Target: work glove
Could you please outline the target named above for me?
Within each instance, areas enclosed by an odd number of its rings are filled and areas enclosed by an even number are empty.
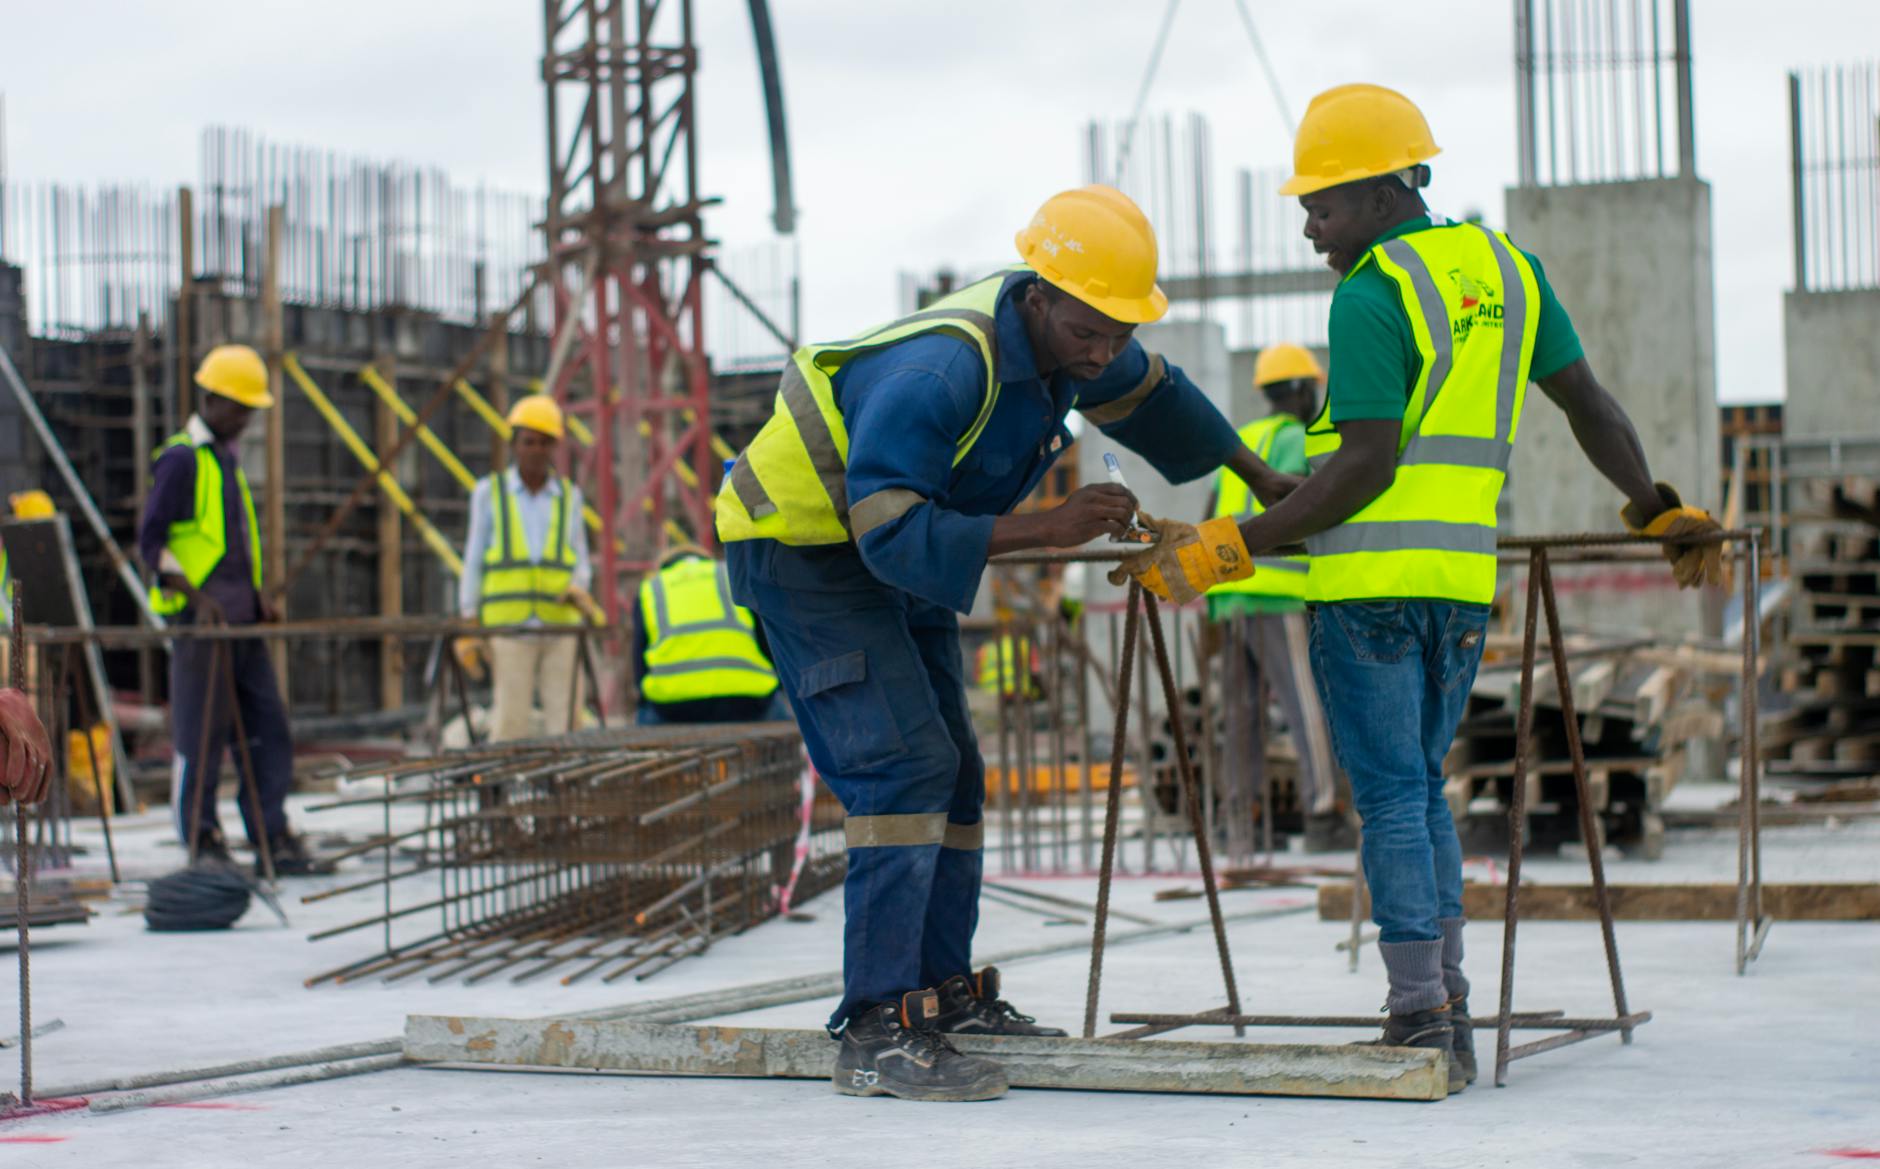
[[[48,736],[29,699],[19,689],[0,689],[0,806],[10,803],[33,804],[43,799],[49,787],[52,753]]]
[[[605,616],[599,605],[587,590],[577,585],[570,585],[560,596],[561,603],[573,605],[594,625],[605,625]]]
[[[1157,533],[1157,543],[1129,557],[1107,575],[1112,584],[1121,585],[1131,576],[1164,602],[1182,604],[1200,597],[1217,584],[1249,578],[1254,572],[1251,556],[1233,516],[1214,517],[1198,526],[1174,519],[1159,519],[1139,512],[1142,523]]]
[[[486,657],[485,644],[483,638],[472,636],[459,636],[452,642],[452,652],[458,663],[467,675],[475,679],[482,679],[485,674]]]
[[[1652,537],[1704,536],[1721,531],[1723,526],[1706,511],[1685,505],[1676,490],[1662,481],[1654,484],[1664,508],[1654,516],[1646,517],[1635,504],[1628,503],[1620,510],[1621,519],[1632,534]],[[1724,563],[1721,542],[1700,544],[1663,543],[1661,547],[1680,588],[1691,588],[1706,584],[1717,587],[1729,587],[1730,579]]]

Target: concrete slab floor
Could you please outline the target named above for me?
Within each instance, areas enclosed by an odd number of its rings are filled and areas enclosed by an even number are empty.
[[[1852,1153],[1880,1154],[1880,1085],[1872,1004],[1880,994],[1880,924],[1779,923],[1747,978],[1734,976],[1730,923],[1620,923],[1619,939],[1632,1006],[1656,1012],[1630,1048],[1608,1037],[1514,1064],[1506,1090],[1479,1083],[1459,1098],[1435,1104],[1022,1092],[986,1105],[927,1106],[840,1097],[817,1083],[408,1070],[107,1117],[75,1112],[0,1125],[0,1166],[306,1166],[310,1155],[355,1169],[465,1164],[585,1166],[876,1166],[886,1159],[925,1166],[1279,1165],[1835,1165]],[[811,902],[812,922],[774,921],[641,983],[397,983],[303,990],[303,978],[374,950],[376,939],[354,935],[308,946],[307,932],[368,915],[378,903],[368,892],[301,907],[298,893],[364,875],[357,861],[337,878],[290,884],[291,931],[257,907],[225,934],[147,934],[128,892],[88,926],[41,929],[34,937],[34,1018],[67,1024],[35,1045],[41,1086],[277,1054],[398,1034],[409,1011],[514,1016],[563,1014],[830,969],[839,956],[840,895]],[[1306,912],[1232,927],[1237,976],[1248,1009],[1299,1014],[1370,1014],[1382,1002],[1382,972],[1372,949],[1353,976],[1333,947],[1346,930]],[[1202,932],[1111,949],[1104,981],[1103,1010],[1201,1010],[1223,1001],[1212,945]],[[1520,937],[1516,1008],[1602,1014],[1611,1006],[1596,925],[1524,922]],[[1880,881],[1880,821],[1765,831],[1765,874],[1770,881]],[[1733,881],[1736,835],[1728,830],[1674,832],[1664,862],[1609,860],[1613,881]],[[1022,1009],[1071,1028],[1081,1019],[1087,958],[1076,953],[1010,966],[1006,992]],[[983,952],[1087,937],[1087,930],[987,902],[978,939]],[[132,875],[157,875],[181,862],[161,813],[119,820],[119,855]],[[1164,921],[1196,920],[1202,901],[1154,902],[1153,892],[1195,880],[1155,875],[1119,880],[1116,905]],[[1495,1006],[1501,930],[1485,921],[1469,931],[1475,1009]],[[832,1004],[816,1001],[735,1016],[749,1024],[814,1026]],[[1584,881],[1584,857],[1533,857],[1527,870],[1537,881]],[[1309,903],[1310,890],[1226,893],[1228,910]],[[11,948],[0,950],[0,1033],[17,1029]],[[1089,878],[1032,878],[1029,886],[1080,899],[1095,895]],[[298,818],[314,830],[368,831],[376,822],[333,814]],[[1353,1032],[1267,1030],[1256,1041],[1358,1039]],[[1685,807],[1723,802],[1728,788],[1692,785],[1676,793]],[[0,1050],[0,1088],[17,1088],[17,1054]],[[1192,1030],[1181,1037],[1229,1039],[1229,1032]],[[98,844],[95,827],[80,827],[81,843]],[[95,846],[82,870],[103,869]]]

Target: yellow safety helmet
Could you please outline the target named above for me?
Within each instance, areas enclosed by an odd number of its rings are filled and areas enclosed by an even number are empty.
[[[1303,347],[1292,343],[1277,343],[1262,349],[1256,360],[1253,376],[1254,387],[1264,387],[1275,383],[1306,379],[1322,381],[1325,377],[1323,369],[1309,351]]]
[[[1279,188],[1283,195],[1303,195],[1355,181],[1392,174],[1420,164],[1440,153],[1423,113],[1407,97],[1391,89],[1368,84],[1348,84],[1329,89],[1313,98],[1298,128],[1294,143],[1294,174]]]
[[[266,365],[256,350],[247,345],[231,345],[216,346],[205,355],[195,375],[196,384],[206,391],[228,398],[253,409],[267,409],[275,404],[269,389]]]
[[[9,495],[9,501],[14,517],[23,520],[31,520],[51,518],[56,515],[56,510],[48,493],[43,490],[35,489]]]
[[[1047,200],[1015,239],[1020,258],[1044,280],[1114,320],[1132,325],[1157,321],[1167,312],[1168,298],[1156,284],[1157,245],[1153,229],[1137,204],[1112,186],[1092,185],[1060,193]]]
[[[562,409],[551,396],[544,394],[533,394],[524,397],[514,404],[505,419],[512,428],[524,428],[536,431],[559,440],[564,437],[564,422]]]

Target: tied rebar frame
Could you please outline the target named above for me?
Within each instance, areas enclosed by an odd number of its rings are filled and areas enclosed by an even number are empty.
[[[1651,1011],[1633,1010],[1628,1003],[1572,690],[1564,633],[1560,625],[1552,572],[1555,561],[1584,563],[1615,559],[1599,549],[1656,542],[1626,534],[1586,534],[1499,539],[1503,562],[1526,560],[1527,574],[1520,699],[1509,824],[1510,841],[1498,1010],[1493,1017],[1474,1017],[1473,1024],[1496,1026],[1495,1086],[1505,1086],[1510,1063],[1616,1031],[1627,1045],[1635,1029],[1652,1019]],[[1525,850],[1526,774],[1532,751],[1534,678],[1541,613],[1545,614],[1550,655],[1563,716],[1614,1007],[1611,1017],[1568,1017],[1556,1010],[1516,1013],[1513,1001],[1521,865]],[[1756,733],[1758,680],[1760,672],[1760,533],[1746,530],[1727,530],[1682,544],[1739,544],[1743,606],[1736,967],[1739,976],[1758,955],[1771,927],[1762,899],[1760,843],[1760,759]],[[1198,850],[1229,1001],[1227,1007],[1191,1014],[1115,1012],[1109,1021],[1133,1027],[1110,1038],[1137,1039],[1194,1026],[1232,1026],[1238,1036],[1249,1026],[1377,1026],[1375,1017],[1248,1015],[1240,1010],[1212,865],[1204,847]],[[1092,945],[1083,1035],[1095,1034],[1119,802],[1116,796],[1128,702],[1119,700],[1110,798],[1106,811],[1104,858]],[[1148,600],[1148,624],[1164,679],[1168,670],[1153,599]],[[1131,585],[1125,661],[1135,645],[1138,585]],[[1515,1029],[1551,1030],[1559,1033],[1518,1045],[1510,1041]],[[1189,779],[1186,752],[1180,753],[1185,783]],[[1206,837],[1197,818],[1197,844]]]

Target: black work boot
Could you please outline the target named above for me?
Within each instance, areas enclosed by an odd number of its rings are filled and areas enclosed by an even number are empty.
[[[992,1099],[1004,1094],[1009,1086],[1005,1070],[996,1063],[960,1054],[934,1026],[941,1013],[937,994],[932,989],[905,993],[898,1001],[876,1005],[850,1018],[842,1033],[832,1081],[837,1092],[857,1096],[887,1095],[917,1101],[972,1101]]]
[[[233,861],[220,827],[213,825],[198,832],[193,853],[193,863],[199,865],[231,865]]]
[[[1450,1007],[1446,1004],[1422,1011],[1388,1015],[1380,1038],[1363,1042],[1367,1045],[1432,1049],[1445,1053],[1447,1073],[1447,1093],[1454,1094],[1461,1092],[1467,1085],[1462,1066],[1454,1055],[1455,1040]]]
[[[313,857],[306,850],[303,837],[290,832],[269,838],[269,858],[272,862],[274,875],[278,877],[293,877],[314,875],[332,871],[332,866]],[[261,854],[257,849],[254,865],[255,874],[259,877],[267,876]]]
[[[1000,976],[995,966],[980,970],[976,976],[957,975],[937,987],[941,1012],[935,1023],[935,1028],[943,1033],[1059,1037],[1067,1036],[1066,1030],[1037,1025],[1033,1017],[1020,1013],[999,996]]]
[[[1452,1075],[1457,1066],[1461,1069],[1465,1084],[1472,1084],[1477,1080],[1478,1069],[1473,1039],[1473,1029],[1467,997],[1463,996],[1452,1000],[1448,1003],[1452,1033],[1451,1061]]]

